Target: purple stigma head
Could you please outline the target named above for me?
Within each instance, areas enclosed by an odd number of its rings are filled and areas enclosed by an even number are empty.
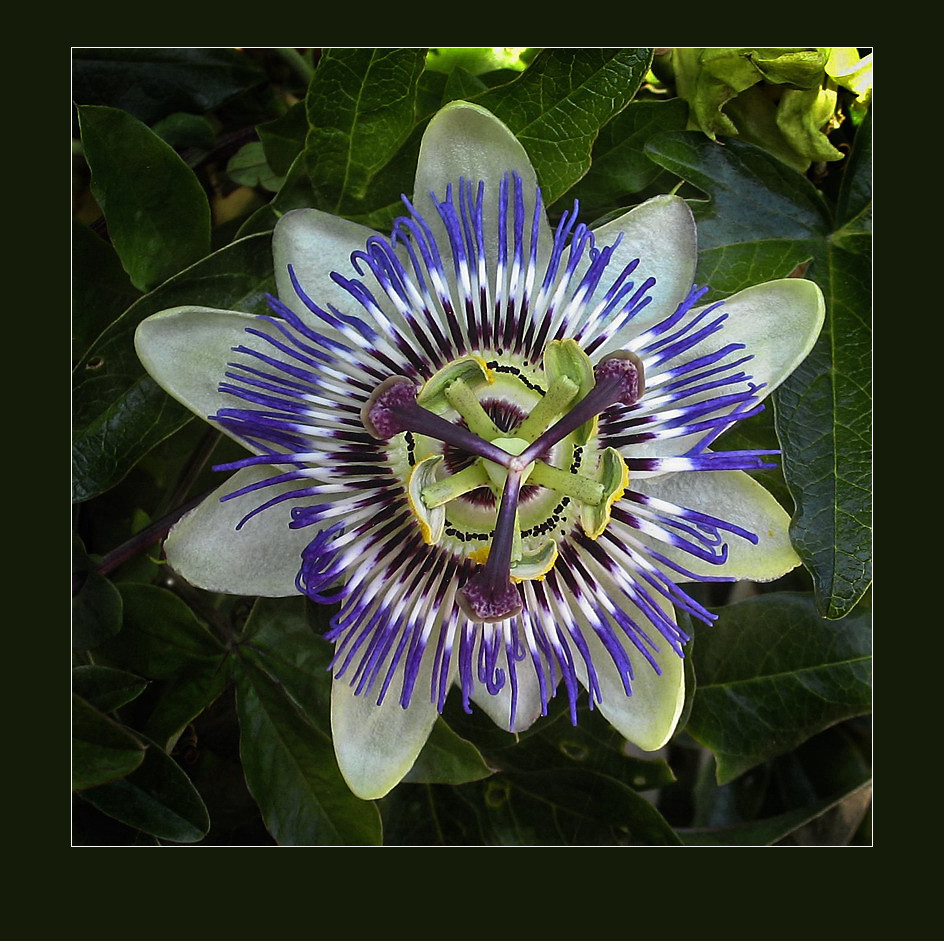
[[[644,366],[638,356],[630,351],[617,351],[602,358],[594,369],[596,384],[614,383],[619,396],[615,401],[627,406],[634,404],[641,398],[645,390]]]
[[[485,570],[479,570],[455,596],[461,610],[473,621],[488,623],[498,622],[519,614],[523,608],[519,589],[508,579],[496,585]]]
[[[404,412],[411,406],[415,405],[417,387],[411,380],[403,376],[391,376],[377,386],[361,410],[361,420],[366,430],[376,439],[387,440],[408,429]]]

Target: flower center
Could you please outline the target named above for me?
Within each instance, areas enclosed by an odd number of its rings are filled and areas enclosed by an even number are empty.
[[[394,465],[399,466],[411,510],[427,544],[451,541],[454,551],[480,565],[458,595],[460,607],[473,621],[502,621],[522,610],[516,582],[544,578],[558,559],[558,540],[577,524],[593,540],[608,526],[611,507],[629,483],[626,465],[616,449],[597,446],[597,415],[614,404],[633,405],[644,392],[643,367],[637,356],[626,351],[605,356],[595,367],[574,339],[551,341],[544,350],[543,370],[532,369],[527,376],[517,364],[467,355],[443,367],[419,388],[408,378],[394,375],[377,386],[360,413],[364,426],[376,438],[389,441]],[[485,493],[490,500],[473,497]]]

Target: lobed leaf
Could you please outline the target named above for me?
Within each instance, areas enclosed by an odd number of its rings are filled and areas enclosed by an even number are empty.
[[[712,300],[756,283],[789,275],[796,266],[811,260],[807,275],[822,287],[828,315],[821,336],[808,358],[773,394],[777,433],[783,446],[783,473],[797,508],[791,531],[795,546],[814,578],[818,609],[829,618],[844,617],[867,589],[871,579],[870,412],[870,302],[868,257],[843,248],[851,237],[857,253],[863,251],[863,231],[839,238],[821,195],[805,178],[755,146],[731,139],[722,147],[693,132],[662,134],[647,145],[647,152],[655,161],[705,191],[711,200],[693,204],[699,227],[698,282],[713,284]],[[861,158],[849,162],[839,222],[851,213],[856,226],[864,226],[870,190],[868,161]],[[870,149],[868,132],[860,146]]]

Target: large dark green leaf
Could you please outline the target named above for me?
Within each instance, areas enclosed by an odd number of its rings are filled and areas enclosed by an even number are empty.
[[[339,772],[330,738],[312,724],[278,685],[254,663],[250,652],[241,656],[237,687],[237,698],[240,726],[240,751],[247,783],[261,811],[269,831],[281,845],[378,845],[381,840],[380,818],[376,806],[352,796]]]
[[[228,99],[258,84],[265,79],[265,72],[242,52],[232,48],[163,48],[129,49],[90,48],[75,50],[73,56],[73,97],[81,105],[109,105],[129,112],[148,124],[177,111],[199,114],[212,110]]]
[[[231,660],[221,656],[207,660],[197,660],[186,665],[168,682],[146,723],[144,731],[167,750],[171,750],[184,728],[213,703],[226,687],[230,679]]]
[[[798,509],[790,529],[794,546],[812,573],[820,610],[826,617],[841,618],[851,610],[871,581],[871,397],[869,392],[871,369],[870,302],[871,268],[869,258],[828,244],[819,257],[826,265],[815,267],[812,274],[823,290],[830,314],[822,337],[808,357],[774,395],[775,423],[783,450],[783,472]]]
[[[813,824],[831,811],[849,809],[861,806],[863,800],[867,803],[871,795],[871,783],[867,781],[834,797],[819,801],[809,806],[767,818],[715,829],[695,828],[679,831],[684,845],[705,846],[760,846],[774,844],[803,827]]]
[[[280,118],[261,124],[257,128],[257,134],[264,149],[266,158],[273,171],[278,174],[285,175],[295,160],[303,151],[308,128],[305,102],[300,101],[295,104]]]
[[[487,820],[485,826],[489,841],[504,845],[680,845],[680,840],[671,827],[651,804],[629,787],[605,775],[594,772],[553,770],[549,772],[509,773],[493,777],[481,785]]]
[[[639,193],[653,182],[663,169],[645,154],[645,145],[655,134],[684,129],[688,115],[687,105],[680,98],[667,101],[633,101],[611,121],[602,127],[593,147],[591,168],[574,188],[568,191],[566,199],[576,198],[580,200],[582,215],[589,213],[597,215],[603,211],[626,205],[632,194]]]
[[[819,192],[805,178],[759,148],[733,139],[721,147],[696,132],[665,133],[648,144],[646,151],[653,160],[707,192],[711,201],[693,204],[699,224],[698,281],[712,284],[715,298],[770,279],[788,276],[799,264],[812,261],[806,275],[821,286],[827,303],[827,323],[810,357],[773,395],[777,429],[784,451],[784,475],[798,509],[791,532],[798,551],[813,575],[819,611],[832,619],[846,615],[866,590],[871,580],[871,499],[869,486],[871,385],[870,289],[867,255],[853,253],[840,246],[850,246],[860,253],[866,249],[870,170],[868,159],[852,157],[841,203],[838,231]],[[861,147],[870,148],[870,139],[864,136]]]
[[[144,760],[137,769],[125,777],[81,792],[81,797],[101,811],[121,822],[161,839],[179,843],[193,843],[202,839],[209,830],[210,823],[206,808],[199,794],[176,762],[154,743],[144,739],[148,746]]]
[[[591,150],[599,130],[629,103],[648,71],[652,56],[650,49],[552,49],[541,52],[518,79],[475,98],[475,102],[492,111],[514,132],[526,149],[535,167],[546,203],[551,204],[583,176],[591,165]]]
[[[145,744],[133,734],[109,718],[78,695],[73,695],[72,704],[73,742],[72,789],[82,789],[101,785],[128,774],[140,765],[144,759]]]
[[[244,628],[241,644],[252,653],[255,663],[283,688],[313,723],[327,733],[329,728],[331,676],[328,666],[332,656],[331,645],[315,633],[309,623],[307,608],[311,603],[300,596],[283,599],[258,598]]]
[[[833,233],[831,241],[848,250],[871,252],[872,212],[872,116],[869,110],[856,136],[854,148],[844,172],[836,212],[837,231]]]
[[[114,108],[86,106],[79,108],[79,119],[85,155],[92,173],[92,191],[105,215],[111,240],[135,287],[147,291],[206,255],[210,248],[210,212],[206,194],[193,172],[171,148],[145,125],[126,112]]]
[[[810,595],[795,593],[774,593],[723,608],[712,629],[700,631],[694,654],[699,683],[687,731],[715,752],[718,783],[726,782],[771,757],[790,751],[819,731],[843,719],[868,712],[871,701],[870,615],[858,612],[840,623],[820,618]]]
[[[475,746],[459,736],[440,718],[435,723],[428,739],[412,768],[404,778],[404,782],[458,785],[485,778],[493,773]]]
[[[140,296],[123,269],[113,247],[95,234],[86,226],[74,222],[73,228],[72,333],[74,359],[82,356],[100,333]]]
[[[83,580],[82,585],[72,602],[72,645],[75,650],[82,651],[95,648],[120,631],[122,622],[122,600],[118,591],[109,579],[94,572],[89,572],[81,576]]]
[[[309,172],[319,208],[347,216],[372,208],[363,204],[372,182],[381,173],[387,174],[387,166],[412,132],[418,81],[425,64],[425,49],[328,49],[322,56],[311,82],[306,100],[309,131],[305,147]]]
[[[147,681],[131,673],[124,671],[98,665],[81,665],[72,670],[73,691],[81,696],[96,708],[105,712],[109,712],[134,699],[144,691],[148,685]]]
[[[157,679],[169,677],[195,663],[215,663],[223,657],[224,649],[194,615],[186,603],[169,591],[155,586],[126,583],[119,586],[124,607],[124,622],[120,633],[100,648],[101,655],[110,662],[146,677]]]
[[[577,726],[572,724],[568,711],[560,700],[551,706],[551,716],[535,725],[521,740],[501,749],[486,749],[486,760],[507,771],[535,772],[553,769],[591,771],[603,774],[637,790],[653,789],[672,783],[675,779],[671,770],[663,759],[648,760],[627,753],[625,740],[596,709],[579,708]]]
[[[180,305],[195,305],[262,313],[267,309],[264,295],[275,290],[271,251],[271,234],[262,233],[239,240],[207,257],[138,300],[102,334],[76,368],[74,396],[73,479],[73,499],[87,500],[116,485],[144,454],[191,419],[191,413],[168,396],[147,376],[134,351],[133,338],[138,324],[153,313]]]

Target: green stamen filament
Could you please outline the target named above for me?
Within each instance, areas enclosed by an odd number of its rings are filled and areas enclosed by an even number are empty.
[[[530,443],[546,430],[557,416],[564,412],[578,391],[578,385],[564,375],[554,380],[550,386],[547,393],[515,431],[515,436],[523,439]]]
[[[447,503],[479,487],[489,485],[490,477],[481,461],[477,461],[473,464],[454,474],[425,487],[422,493],[422,499],[427,508],[432,509]]]
[[[488,441],[500,436],[502,433],[485,411],[474,391],[461,379],[457,379],[449,384],[445,390],[445,396],[449,403],[460,415],[465,421],[470,431]]]
[[[604,499],[604,488],[602,484],[583,476],[564,471],[540,461],[535,461],[530,477],[530,482],[554,490],[564,496],[568,496],[585,504],[596,505]]]

